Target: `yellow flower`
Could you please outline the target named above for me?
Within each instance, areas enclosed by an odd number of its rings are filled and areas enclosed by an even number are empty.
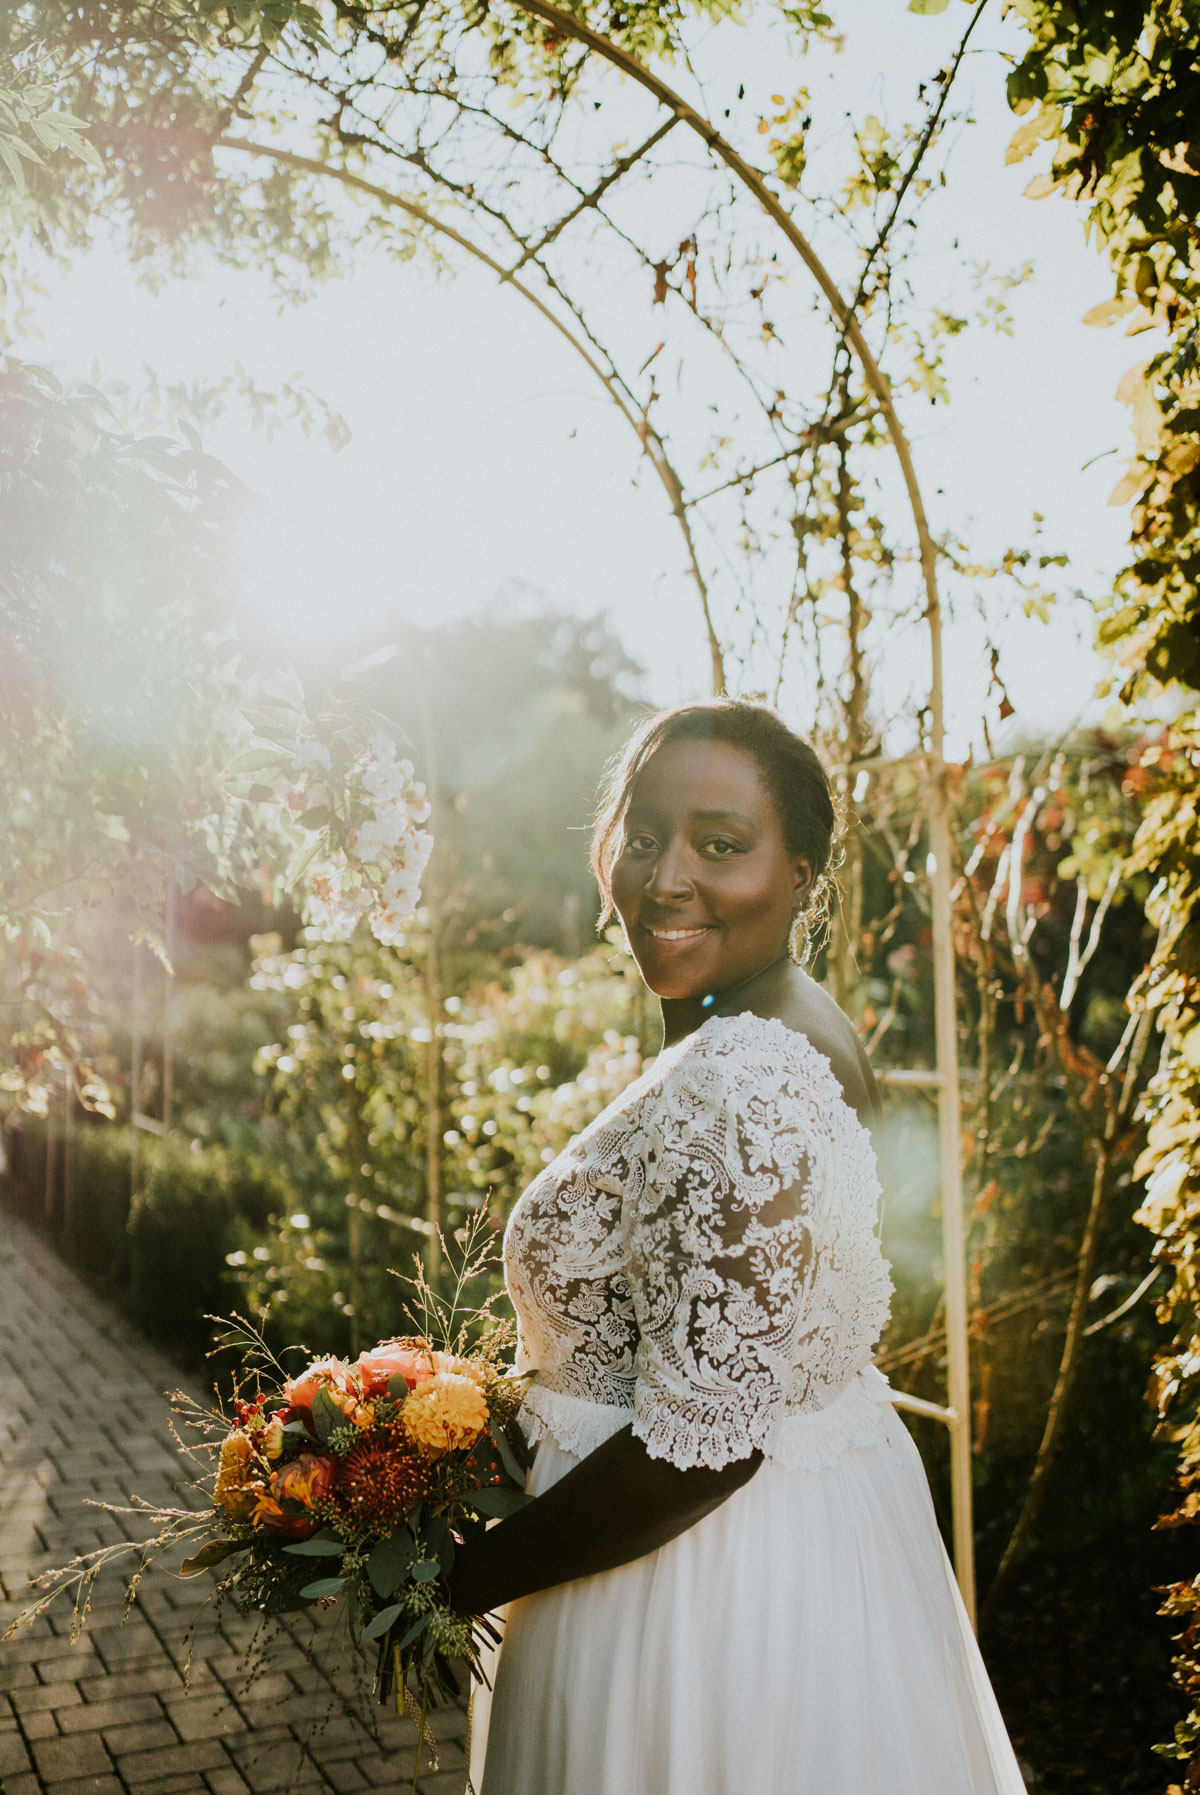
[[[481,1390],[486,1386],[486,1372],[484,1367],[474,1360],[438,1352],[433,1355],[438,1372],[456,1374],[470,1378]]]
[[[254,1448],[249,1436],[234,1430],[221,1444],[218,1467],[218,1474],[213,1496],[214,1504],[235,1516],[248,1514],[255,1506],[260,1486],[254,1474]]]
[[[472,1377],[456,1372],[441,1371],[412,1390],[405,1400],[400,1418],[405,1431],[427,1456],[434,1457],[472,1444],[487,1424],[488,1406],[480,1388]]]
[[[264,1425],[260,1438],[260,1449],[268,1460],[275,1461],[282,1452],[284,1440],[283,1424],[276,1415]]]
[[[363,1403],[356,1408],[351,1418],[353,1425],[358,1428],[365,1429],[373,1425],[375,1421],[375,1405],[371,1403]]]

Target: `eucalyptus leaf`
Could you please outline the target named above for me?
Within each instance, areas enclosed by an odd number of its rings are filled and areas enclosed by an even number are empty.
[[[407,1529],[400,1529],[374,1547],[367,1560],[367,1574],[375,1593],[385,1600],[408,1575],[408,1569],[416,1555],[416,1546]]]
[[[399,1616],[402,1608],[397,1604],[393,1604],[380,1611],[363,1630],[363,1638],[376,1639],[387,1631]]]
[[[435,1553],[442,1573],[447,1575],[453,1567],[455,1552],[455,1545],[452,1531],[443,1516],[432,1517],[424,1531],[424,1540],[427,1551],[431,1550]]]
[[[303,1587],[299,1592],[301,1598],[309,1600],[316,1600],[336,1595],[342,1588],[345,1582],[345,1577],[339,1576],[319,1579]]]
[[[519,1488],[524,1488],[526,1468],[520,1462],[509,1434],[506,1429],[498,1429],[489,1435],[508,1474]]]
[[[299,1556],[326,1557],[339,1555],[346,1550],[346,1543],[331,1534],[319,1534],[312,1538],[285,1546],[284,1550],[290,1554]]]
[[[505,1518],[527,1504],[532,1498],[522,1490],[500,1485],[484,1486],[470,1494],[469,1501],[479,1512],[494,1518]]]
[[[418,1618],[398,1643],[397,1649],[402,1651],[415,1640],[418,1636],[427,1626],[431,1618],[431,1614],[427,1613]]]
[[[320,1387],[315,1393],[311,1406],[314,1429],[318,1438],[323,1444],[327,1443],[332,1433],[345,1425],[346,1417],[331,1397],[327,1389]]]
[[[413,1565],[410,1573],[412,1580],[419,1582],[431,1581],[441,1573],[441,1567],[437,1560],[430,1561],[426,1560]]]

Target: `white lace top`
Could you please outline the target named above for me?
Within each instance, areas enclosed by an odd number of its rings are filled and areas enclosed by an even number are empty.
[[[522,1412],[532,1439],[550,1433],[566,1451],[584,1455],[629,1421],[649,1452],[680,1467],[725,1465],[758,1449],[792,1468],[820,1469],[847,1448],[877,1439],[889,1390],[869,1360],[887,1315],[891,1284],[876,1234],[879,1188],[870,1137],[844,1098],[828,1061],[806,1038],[775,1019],[717,1015],[667,1050],[542,1172],[515,1205],[505,1238],[506,1274],[520,1329],[517,1369],[537,1371]]]

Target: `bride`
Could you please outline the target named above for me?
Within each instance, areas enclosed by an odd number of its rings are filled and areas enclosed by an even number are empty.
[[[872,1072],[851,1023],[789,956],[789,944],[817,901],[829,865],[834,815],[827,779],[813,751],[764,706],[718,700],[661,713],[639,728],[603,793],[592,858],[608,915],[615,906],[641,973],[662,1004],[666,1043],[658,1059],[535,1180],[514,1209],[504,1242],[507,1282],[520,1323],[520,1367],[535,1373],[521,1414],[537,1450],[527,1486],[537,1499],[459,1553],[450,1579],[454,1603],[464,1612],[506,1611],[487,1738],[473,1742],[482,1795],[1022,1795],[1024,1784],[947,1562],[919,1457],[871,1360],[892,1288],[876,1234],[879,1190],[868,1128],[879,1112]]]

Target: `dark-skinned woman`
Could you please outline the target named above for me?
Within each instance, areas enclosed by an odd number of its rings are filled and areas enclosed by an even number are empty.
[[[852,1024],[788,953],[819,897],[831,858],[834,812],[827,778],[814,752],[765,707],[718,700],[657,715],[639,729],[603,791],[592,856],[606,910],[616,909],[643,978],[661,1000],[665,1043],[657,1060],[542,1173],[515,1206],[505,1238],[506,1281],[520,1322],[519,1368],[535,1372],[521,1418],[536,1451],[528,1487],[536,1499],[458,1554],[450,1591],[463,1612],[502,1611],[504,1631],[489,1718],[477,1704],[471,1770],[479,1795],[1022,1795],[1024,1785],[947,1563],[920,1460],[870,1356],[887,1316],[891,1283],[877,1238],[879,1189],[869,1132],[878,1104],[872,1073]]]

